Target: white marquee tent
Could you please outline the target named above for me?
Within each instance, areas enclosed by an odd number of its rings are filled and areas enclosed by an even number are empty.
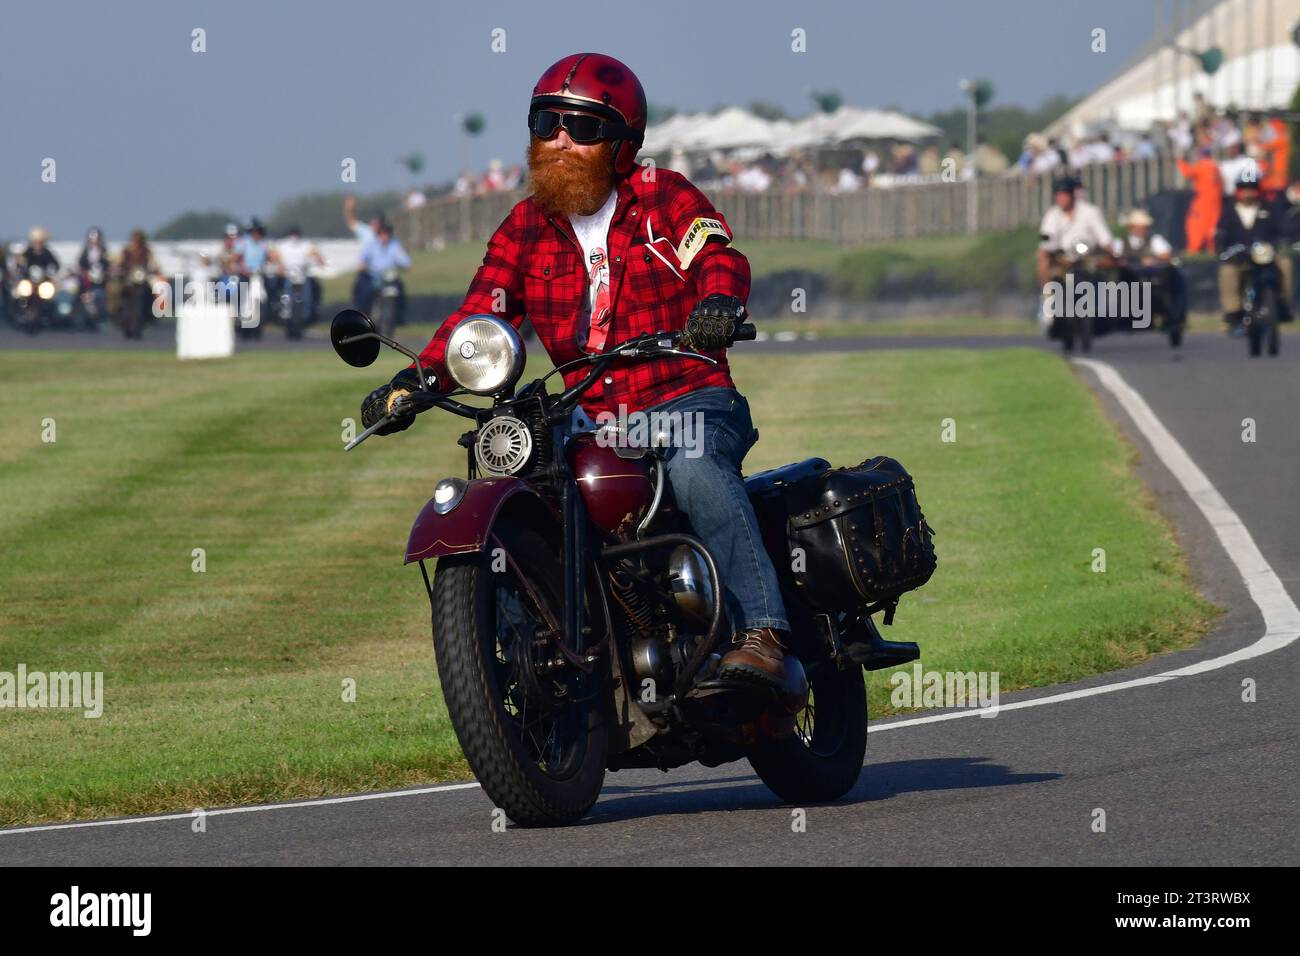
[[[651,155],[679,151],[691,153],[745,149],[771,152],[779,155],[794,149],[840,145],[852,141],[885,140],[918,140],[940,135],[940,129],[892,111],[843,106],[832,113],[815,113],[797,120],[765,120],[741,108],[729,107],[715,114],[678,115],[648,129],[642,151]]]

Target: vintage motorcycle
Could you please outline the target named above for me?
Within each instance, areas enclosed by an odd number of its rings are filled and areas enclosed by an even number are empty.
[[[306,269],[297,267],[284,270],[285,274],[281,277],[278,300],[278,316],[285,329],[287,340],[299,340],[303,338],[303,330],[310,318],[312,303],[312,292],[311,277]]]
[[[1140,283],[1146,283],[1150,289],[1150,304],[1154,320],[1151,327],[1165,334],[1172,348],[1181,348],[1187,324],[1187,303],[1186,278],[1178,261],[1143,261],[1142,256],[1128,253],[1122,240],[1117,239],[1113,257],[1118,269],[1118,281],[1135,286]]]
[[[33,335],[52,324],[54,313],[53,303],[57,290],[55,274],[38,265],[33,265],[19,272],[19,277],[12,286],[10,307],[17,327],[28,334]]]
[[[1244,287],[1242,297],[1242,325],[1246,333],[1250,356],[1259,357],[1266,346],[1269,356],[1277,356],[1280,349],[1279,322],[1291,319],[1282,292],[1281,273],[1276,263],[1277,249],[1269,242],[1256,242],[1251,245],[1235,244],[1223,250],[1219,257],[1222,262],[1245,267]]]
[[[120,280],[119,304],[117,322],[124,339],[142,339],[146,326],[154,320],[153,308],[155,300],[152,279],[148,269],[138,266],[124,267]]]
[[[480,314],[460,321],[448,340],[447,367],[457,387],[444,394],[425,389],[399,398],[392,413],[355,437],[349,450],[399,415],[440,408],[474,421],[458,442],[467,450],[468,476],[440,479],[411,529],[404,561],[419,564],[432,607],[433,640],[445,703],[466,758],[490,799],[520,826],[548,826],[576,822],[596,802],[606,771],[640,766],[666,770],[695,761],[711,767],[745,757],[767,786],[787,802],[835,801],[855,785],[862,769],[868,730],[863,671],[898,666],[920,656],[916,643],[884,641],[871,616],[882,612],[890,624],[898,597],[862,585],[877,562],[889,563],[904,591],[924,583],[934,569],[931,529],[916,505],[910,476],[889,459],[872,459],[874,484],[842,484],[863,475],[814,457],[744,479],[785,596],[798,662],[781,689],[721,680],[715,674],[729,631],[716,561],[674,504],[661,441],[636,442],[614,422],[595,425],[578,402],[613,362],[715,359],[679,348],[680,331],[642,335],[569,363],[515,391],[524,366],[524,347],[514,327],[496,317]],[[349,308],[334,317],[330,336],[337,355],[354,367],[370,366],[384,343],[413,359],[423,382],[433,382],[416,354],[378,332],[365,314]],[[547,378],[586,365],[586,376],[558,394],[546,391]],[[473,407],[456,399],[465,394],[492,397],[491,407]],[[736,338],[753,339],[754,326],[745,324]],[[874,494],[878,508],[855,511]],[[426,563],[437,560],[432,582]]]
[[[1067,250],[1053,252],[1052,261],[1054,269],[1065,289],[1064,300],[1048,295],[1045,288],[1041,309],[1041,319],[1050,339],[1059,339],[1064,353],[1073,352],[1076,342],[1083,351],[1089,351],[1095,336],[1104,334],[1110,329],[1107,324],[1093,315],[1091,310],[1061,309],[1062,314],[1056,314],[1053,303],[1074,301],[1075,290],[1086,284],[1098,284],[1108,275],[1117,270],[1116,262],[1109,252],[1099,247],[1095,248],[1082,241]]]
[[[108,278],[106,266],[101,262],[96,262],[80,272],[78,287],[81,313],[85,327],[89,330],[98,331],[100,325],[108,315]]]

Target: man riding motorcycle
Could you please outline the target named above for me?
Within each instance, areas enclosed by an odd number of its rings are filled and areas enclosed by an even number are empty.
[[[603,54],[581,53],[564,57],[545,71],[534,88],[528,114],[530,141],[527,155],[533,194],[516,205],[495,232],[461,307],[442,324],[420,356],[442,392],[453,386],[443,358],[453,328],[470,314],[492,313],[518,327],[526,314],[556,366],[644,333],[685,330],[682,346],[717,359],[717,366],[687,361],[612,366],[583,402],[587,413],[599,422],[603,413],[678,413],[673,420],[703,422],[699,454],[670,434],[665,452],[668,477],[678,504],[717,561],[735,634],[719,667],[718,677],[778,686],[803,678],[795,657],[787,657],[790,627],[774,569],[763,548],[758,524],[741,479],[741,461],[757,439],[747,401],[736,389],[724,355],[743,317],[751,280],[748,260],[733,247],[730,228],[706,197],[680,174],[634,163],[646,126],[646,98],[638,78],[622,62]],[[419,387],[418,372],[408,367],[363,402],[363,421],[368,427],[388,413],[397,396]],[[564,374],[568,387],[584,378],[584,368]],[[391,423],[380,434],[409,427],[410,417]]]
[[[1147,281],[1151,283],[1153,306],[1156,311],[1163,314],[1167,329],[1179,327],[1185,322],[1187,308],[1186,281],[1182,270],[1174,263],[1173,246],[1163,235],[1153,232],[1154,219],[1145,209],[1135,209],[1126,218],[1124,223],[1128,231],[1124,238],[1115,240],[1112,251],[1121,268],[1121,278],[1126,281]]]
[[[52,276],[57,273],[60,267],[59,261],[47,244],[48,234],[44,227],[37,226],[32,228],[29,234],[29,242],[20,258],[21,269],[27,274],[34,267],[39,267],[47,277]]]
[[[98,322],[108,312],[107,299],[107,281],[111,265],[108,252],[103,240],[102,231],[97,227],[92,227],[87,232],[85,242],[78,258],[78,270],[81,295],[84,313],[94,316],[94,321]]]
[[[289,229],[287,237],[272,247],[269,257],[272,263],[279,269],[282,283],[292,286],[294,276],[300,276],[303,288],[304,308],[308,324],[315,321],[317,306],[321,298],[319,281],[311,272],[311,266],[324,266],[325,261],[319,249],[311,242],[303,238],[301,228],[294,226]]]
[[[1237,245],[1249,248],[1258,241],[1273,246],[1285,240],[1284,224],[1262,203],[1258,171],[1252,168],[1246,170],[1237,181],[1233,202],[1223,208],[1215,234],[1215,248],[1221,251]],[[1218,271],[1218,284],[1221,308],[1230,334],[1240,334],[1243,315],[1242,283],[1250,267],[1249,263],[1239,260],[1221,262]],[[1282,309],[1288,309],[1292,299],[1292,262],[1289,254],[1281,254],[1274,260],[1282,277]]]
[[[1036,254],[1038,279],[1040,286],[1052,280],[1059,280],[1068,269],[1068,263],[1060,253],[1068,253],[1080,242],[1095,250],[1112,248],[1113,237],[1099,208],[1075,195],[1081,183],[1070,175],[1055,179],[1053,183],[1053,206],[1047,210],[1040,224],[1040,244]]]
[[[127,337],[139,337],[146,325],[154,320],[155,297],[152,290],[155,282],[161,280],[161,271],[154,257],[143,229],[133,229],[114,269],[116,293],[110,306]]]

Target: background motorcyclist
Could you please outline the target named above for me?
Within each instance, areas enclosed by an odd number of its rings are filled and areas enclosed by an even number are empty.
[[[1069,267],[1061,254],[1069,255],[1077,243],[1083,242],[1092,250],[1109,250],[1113,243],[1113,237],[1099,208],[1075,195],[1080,183],[1073,176],[1062,176],[1053,181],[1053,204],[1044,215],[1040,227],[1040,244],[1036,253],[1039,285],[1061,277]]]
[[[745,398],[735,389],[724,354],[744,316],[750,281],[749,261],[733,247],[730,229],[709,200],[680,174],[662,167],[649,177],[634,161],[646,128],[646,96],[633,72],[612,56],[573,53],[551,66],[534,87],[528,115],[531,195],[516,205],[494,234],[461,308],[443,323],[421,356],[442,392],[453,386],[443,361],[448,338],[459,321],[476,313],[494,314],[518,327],[526,315],[557,366],[647,332],[683,330],[682,346],[717,359],[717,365],[681,360],[615,364],[582,398],[587,414],[664,413],[678,420],[702,423],[701,454],[690,453],[678,435],[668,437],[664,466],[678,505],[718,562],[734,636],[717,672],[720,677],[786,687],[793,695],[805,678],[796,658],[788,655],[790,628],[779,584],[741,478],[741,461],[757,438]],[[366,398],[362,417],[367,425],[380,421],[396,395],[418,383],[417,373],[409,368]],[[566,387],[579,383],[589,371],[580,365],[564,373]],[[386,427],[396,431],[410,422],[401,420]]]
[[[374,239],[376,233],[383,220],[379,215],[372,216],[368,223],[360,221],[355,214],[357,201],[355,195],[347,195],[344,200],[344,217],[346,225],[363,247]],[[355,276],[352,292],[353,307],[365,312],[370,311],[375,293],[370,274],[366,269],[360,268]]]
[[[1167,322],[1182,323],[1185,319],[1187,310],[1186,283],[1182,270],[1175,264],[1172,244],[1162,235],[1153,231],[1154,219],[1145,209],[1135,209],[1123,220],[1128,233],[1124,238],[1115,240],[1113,251],[1115,257],[1121,264],[1121,275],[1125,280],[1150,281],[1152,285],[1154,304],[1158,311],[1163,311]]]
[[[239,332],[242,337],[258,338],[261,334],[264,304],[276,294],[274,277],[268,274],[267,266],[270,253],[270,244],[267,240],[265,226],[256,218],[252,218],[245,233],[236,240],[233,250],[237,253],[241,279],[252,300],[247,310],[241,302],[241,319],[248,310],[248,321],[241,321]],[[261,282],[261,296],[253,286],[252,278],[259,275]]]
[[[20,258],[20,267],[23,274],[29,274],[33,267],[38,267],[43,270],[45,276],[52,279],[57,273],[60,267],[59,261],[47,244],[48,238],[48,231],[43,227],[37,226],[32,228],[29,234],[29,241]]]
[[[1222,252],[1232,246],[1243,246],[1248,250],[1256,241],[1275,246],[1286,238],[1283,232],[1284,225],[1269,207],[1262,203],[1258,171],[1248,168],[1238,180],[1233,201],[1222,209],[1215,235],[1215,247]],[[1221,261],[1218,270],[1218,285],[1221,309],[1231,334],[1238,334],[1243,316],[1242,284],[1250,268],[1249,262],[1238,256],[1234,261]],[[1282,307],[1288,310],[1292,294],[1292,266],[1289,254],[1277,255],[1275,261],[1282,278]]]
[[[368,275],[372,293],[383,287],[386,272],[395,269],[399,271],[409,269],[411,263],[410,258],[393,232],[392,226],[382,219],[377,226],[374,237],[363,245],[360,251],[360,269]],[[403,323],[406,297],[404,284],[399,277],[396,313],[396,324]]]
[[[161,271],[154,257],[145,232],[134,228],[112,271],[115,278],[116,295],[111,297],[110,303],[115,313],[119,315],[124,328],[138,330],[153,319],[154,296],[152,292],[153,284],[161,278]]]
[[[299,273],[303,278],[304,311],[309,323],[316,320],[316,307],[320,300],[319,280],[309,272],[312,265],[323,266],[325,261],[318,248],[311,242],[303,238],[300,227],[295,225],[289,229],[287,237],[281,240],[272,247],[269,256],[273,264],[279,269],[281,282],[287,286],[292,284],[292,277]],[[291,289],[281,289],[291,293]]]
[[[98,319],[107,314],[107,287],[111,264],[108,251],[103,241],[102,232],[98,227],[91,227],[87,232],[84,244],[78,258],[78,270],[83,308]]]

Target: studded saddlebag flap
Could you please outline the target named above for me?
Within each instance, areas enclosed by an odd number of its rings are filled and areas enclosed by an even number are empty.
[[[917,501],[912,478],[898,461],[881,455],[853,467],[830,470],[807,482],[788,500],[788,535],[791,548],[803,548],[803,570],[794,573],[797,588],[813,608],[826,612],[850,609],[864,605],[884,605],[889,618],[900,595],[926,584],[938,565],[932,539],[933,529],[928,525]]]

